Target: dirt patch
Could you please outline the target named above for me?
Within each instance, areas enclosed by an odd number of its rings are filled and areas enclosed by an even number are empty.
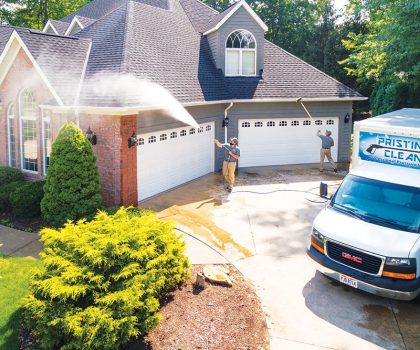
[[[28,232],[32,232],[37,233],[43,228],[47,226],[40,217],[31,218],[23,219],[17,218],[10,214],[4,212],[0,212],[0,225],[8,226],[9,227]]]
[[[269,349],[269,337],[265,317],[258,298],[253,288],[232,265],[223,265],[230,270],[230,276],[233,282],[233,287],[224,287],[207,283],[206,289],[199,291],[194,288],[194,284],[197,272],[203,272],[203,265],[196,265],[191,268],[192,277],[182,289],[176,291],[170,295],[170,301],[162,307],[160,313],[163,317],[160,325],[143,340],[131,343],[125,350],[191,350],[195,349],[216,350],[262,350]]]

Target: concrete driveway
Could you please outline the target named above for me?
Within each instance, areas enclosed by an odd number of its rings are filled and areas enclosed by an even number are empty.
[[[160,216],[177,221],[182,230],[198,235],[224,253],[254,284],[264,307],[270,332],[272,349],[284,349],[288,350],[303,349],[420,349],[420,301],[408,302],[397,302],[366,294],[340,285],[325,278],[310,265],[305,254],[313,219],[325,205],[320,198],[305,191],[312,189],[316,194],[320,179],[333,185],[340,183],[342,177],[329,172],[320,174],[315,166],[294,166],[290,167],[268,167],[242,170],[239,174],[234,191],[230,194],[224,191],[220,174],[210,175],[142,203],[140,205],[160,211]]]

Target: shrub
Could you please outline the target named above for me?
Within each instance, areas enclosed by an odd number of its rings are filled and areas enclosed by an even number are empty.
[[[68,220],[76,220],[88,217],[93,217],[101,203],[99,175],[94,154],[91,145],[81,130],[73,123],[67,123],[60,130],[59,134],[52,146],[52,151],[50,157],[50,162],[44,190],[45,194],[41,204],[41,210],[43,219],[51,225],[55,227],[61,226]]]
[[[7,183],[0,186],[0,211],[1,211],[5,212],[10,211],[11,207],[10,200],[10,195],[18,188],[27,184],[23,181],[14,181],[16,182]]]
[[[23,181],[23,175],[21,171],[19,169],[11,167],[0,166],[0,186],[1,186],[8,183],[20,181]]]
[[[129,215],[126,209],[121,208],[114,216],[100,211],[90,223],[84,220],[74,223],[68,223],[60,230],[46,229],[40,232],[45,249],[41,256],[46,270],[36,272],[31,288],[31,294],[25,307],[25,321],[28,328],[38,340],[40,349],[117,349],[134,337],[142,335],[156,327],[161,317],[157,313],[162,299],[166,293],[184,282],[188,276],[186,268],[190,265],[184,255],[185,245],[174,232],[172,223],[160,221],[152,212],[141,216]]]
[[[27,218],[39,216],[41,212],[40,204],[44,194],[43,188],[45,183],[44,181],[38,181],[34,182],[29,182],[21,186],[18,186],[10,195],[10,202],[13,214],[20,218]]]

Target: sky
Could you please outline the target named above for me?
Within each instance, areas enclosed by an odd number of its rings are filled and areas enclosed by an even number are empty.
[[[334,0],[334,5],[336,9],[343,9],[344,7],[348,2],[348,0]]]

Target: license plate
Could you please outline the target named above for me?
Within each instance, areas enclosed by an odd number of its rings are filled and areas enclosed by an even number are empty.
[[[354,288],[357,288],[357,280],[341,274],[340,273],[339,278],[340,282],[344,284],[348,285]]]

